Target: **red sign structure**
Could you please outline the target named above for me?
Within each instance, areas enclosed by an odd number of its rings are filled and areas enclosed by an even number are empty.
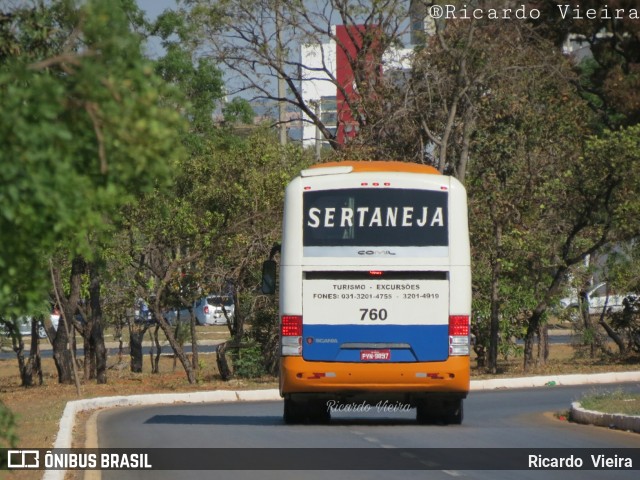
[[[360,122],[354,117],[354,113],[359,116],[366,114],[359,106],[361,93],[366,95],[370,92],[358,92],[356,76],[353,70],[354,65],[359,69],[359,81],[375,82],[382,74],[381,58],[382,54],[379,43],[376,39],[379,29],[375,27],[358,25],[336,25],[336,78],[338,85],[336,97],[337,103],[337,116],[338,124],[336,139],[339,144],[344,144],[347,139],[355,137],[358,131]]]

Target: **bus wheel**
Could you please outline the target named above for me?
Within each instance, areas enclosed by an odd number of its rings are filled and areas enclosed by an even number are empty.
[[[309,419],[310,423],[321,424],[326,424],[330,422],[331,417],[330,410],[326,403],[327,402],[319,401],[317,402],[310,402],[307,406],[307,415]]]
[[[416,410],[416,417],[418,424],[425,425],[432,425],[438,423],[438,416],[436,412],[434,412],[433,406],[432,406],[425,402],[424,402],[417,405]]]
[[[455,425],[461,425],[463,418],[463,403],[462,398],[441,404],[435,404],[427,402],[423,402],[417,405],[416,411],[417,409],[416,418],[418,423],[424,425],[448,424]]]
[[[299,403],[297,403],[290,399],[285,398],[284,403],[284,410],[283,419],[286,424],[294,424],[301,423],[305,415],[304,411]]]
[[[462,424],[463,418],[463,399],[458,400],[454,401],[449,404],[446,412],[445,421],[448,424],[458,425]]]

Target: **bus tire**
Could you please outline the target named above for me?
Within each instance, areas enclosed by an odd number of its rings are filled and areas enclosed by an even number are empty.
[[[445,424],[458,425],[462,424],[463,418],[463,399],[458,399],[460,400],[453,401],[448,407],[445,419]]]
[[[416,419],[418,424],[423,425],[435,425],[438,421],[438,416],[436,412],[434,412],[433,407],[426,402],[420,402],[416,407]]]
[[[289,425],[301,423],[303,420],[305,415],[301,404],[297,403],[290,399],[286,398],[284,400],[284,410],[283,419],[285,423]]]
[[[307,404],[307,413],[310,423],[319,424],[326,424],[330,422],[331,417],[330,410],[327,405],[323,400],[318,402],[311,402]]]
[[[418,424],[425,425],[434,425],[438,424],[451,425],[461,425],[463,418],[463,399],[458,399],[440,405],[427,402],[422,402],[417,405],[416,412],[416,417]]]

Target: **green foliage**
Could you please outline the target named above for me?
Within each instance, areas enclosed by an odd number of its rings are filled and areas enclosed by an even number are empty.
[[[233,124],[237,123],[250,124],[252,123],[255,116],[255,113],[248,101],[240,97],[236,97],[224,106],[223,111],[225,122]]]
[[[186,101],[179,106],[189,118],[191,130],[200,133],[207,132],[211,133],[213,129],[212,116],[216,103],[223,95],[223,85],[221,72],[210,60],[203,58],[194,61],[192,53],[179,44],[171,43],[166,45],[167,51],[166,55],[158,60],[157,71],[165,80],[179,87]]]
[[[252,322],[252,332],[257,343],[261,346],[262,364],[266,372],[272,375],[276,375],[278,370],[280,349],[279,336],[278,306],[276,300],[267,296],[262,298],[256,307]]]
[[[0,401],[0,448],[13,448],[17,447],[18,438],[16,432],[16,423],[14,414]],[[5,460],[5,459],[0,458],[0,468],[7,466],[1,462]]]
[[[179,322],[177,322],[174,328],[174,335],[179,345],[183,345],[186,343],[191,341],[191,335],[190,318],[181,318]]]
[[[0,120],[0,311],[20,313],[46,298],[49,280],[46,259],[58,244],[64,243],[70,255],[82,254],[89,258],[93,257],[94,245],[108,240],[113,233],[121,206],[134,204],[138,195],[166,186],[172,175],[172,166],[181,153],[177,139],[184,126],[177,112],[162,104],[175,93],[154,73],[153,66],[142,56],[140,36],[131,32],[128,13],[117,4],[89,0],[76,7],[74,2],[66,1],[50,5],[40,4],[33,8],[16,8],[6,13],[0,30],[4,47],[0,53],[0,106],[4,113]]]
[[[260,345],[255,343],[251,343],[233,352],[233,357],[234,375],[240,378],[258,378],[264,375],[266,372],[263,361],[262,350]],[[254,342],[250,335],[246,335],[245,342]]]

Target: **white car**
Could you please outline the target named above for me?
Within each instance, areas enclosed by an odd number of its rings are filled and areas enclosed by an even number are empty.
[[[589,304],[589,315],[600,315],[605,307],[607,313],[612,313],[622,311],[624,307],[624,300],[628,297],[635,297],[634,294],[617,295],[611,292],[607,292],[607,283],[603,282],[598,284],[593,288],[587,292],[587,296]],[[563,309],[574,308],[579,308],[579,302],[577,294],[573,295],[560,300],[560,305]]]
[[[232,297],[224,295],[210,295],[197,299],[193,304],[193,309],[198,325],[223,325],[227,323],[227,316],[231,321],[235,312],[235,308]],[[173,310],[164,313],[164,317],[171,325],[175,324],[178,319],[178,312],[180,322],[188,322],[190,318],[189,310],[185,308],[179,311]],[[226,317],[223,310],[223,308],[226,312]]]
[[[28,316],[21,316],[16,319],[15,322],[22,337],[31,335],[31,321],[32,317]],[[37,329],[39,338],[47,338],[47,334],[42,322],[38,322]],[[57,330],[58,325],[60,316],[59,313],[51,313],[51,320],[53,327]],[[4,328],[2,334],[6,335],[10,334]]]

